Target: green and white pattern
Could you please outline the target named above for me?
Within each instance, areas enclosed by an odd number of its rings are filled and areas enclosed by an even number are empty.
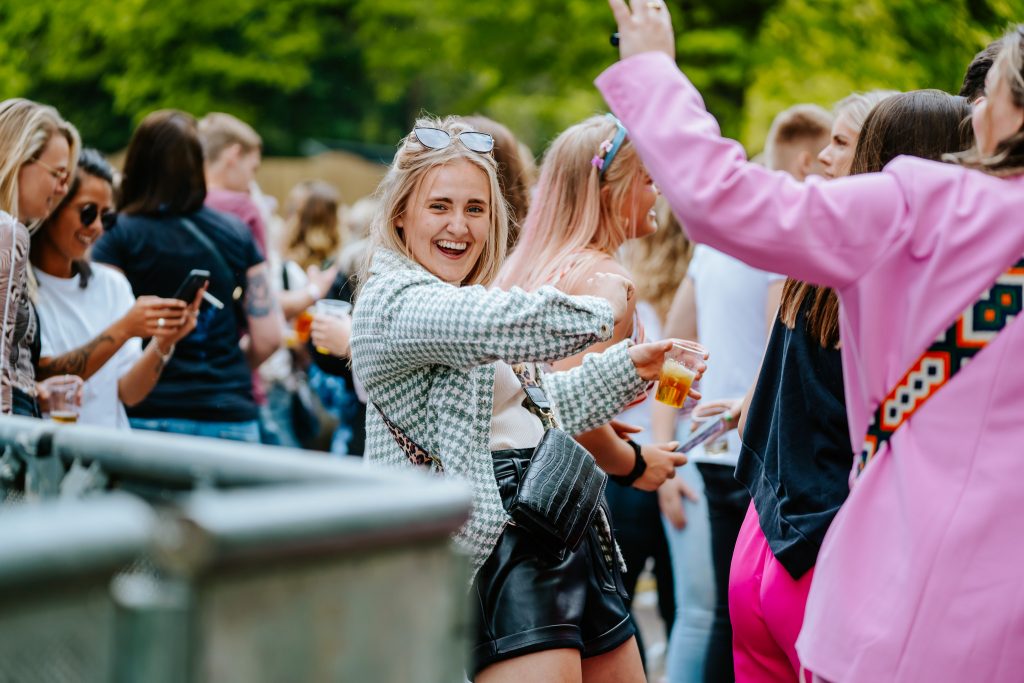
[[[353,368],[370,397],[414,442],[443,459],[444,475],[469,483],[475,500],[471,518],[455,536],[455,542],[472,556],[474,577],[494,547],[508,518],[500,500],[489,449],[495,363],[549,363],[568,357],[612,336],[613,320],[609,303],[597,297],[571,297],[550,286],[529,293],[517,288],[506,291],[477,286],[457,287],[443,282],[417,264],[390,250],[378,250],[354,309],[352,342]],[[607,423],[647,387],[627,354],[628,339],[599,354],[589,354],[578,368],[544,375],[545,388],[565,432],[578,433]],[[367,411],[366,459],[374,464],[397,469],[413,468],[377,412]]]

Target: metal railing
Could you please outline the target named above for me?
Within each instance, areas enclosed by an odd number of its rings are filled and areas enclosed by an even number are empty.
[[[467,647],[467,559],[453,552],[449,537],[467,518],[471,499],[465,487],[409,473],[373,471],[354,459],[339,460],[296,451],[160,433],[123,432],[15,418],[0,418],[0,482],[8,504],[0,507],[0,681],[318,681],[461,682]]]

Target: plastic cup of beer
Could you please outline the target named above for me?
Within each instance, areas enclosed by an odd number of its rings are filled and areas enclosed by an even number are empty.
[[[670,351],[666,353],[664,362],[660,374],[655,399],[675,408],[681,408],[685,401],[706,353],[703,347],[693,342],[683,341],[676,341]]]
[[[351,315],[352,307],[350,303],[343,301],[331,299],[322,299],[316,302],[314,309],[314,315],[319,316],[327,316],[346,319]],[[330,350],[324,347],[317,346],[316,351],[321,354],[330,355]]]
[[[56,422],[65,424],[76,423],[80,412],[79,395],[84,382],[80,377],[73,375],[63,375],[49,378],[41,383],[49,395],[49,413],[50,419]]]
[[[314,313],[312,308],[307,308],[301,312],[295,317],[294,324],[294,330],[298,344],[304,344],[309,341],[311,327]]]

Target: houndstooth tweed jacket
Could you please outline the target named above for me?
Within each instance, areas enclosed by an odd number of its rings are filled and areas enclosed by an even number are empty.
[[[494,547],[508,519],[499,497],[489,446],[496,361],[546,363],[565,358],[610,337],[614,325],[610,307],[602,298],[571,297],[550,286],[534,292],[491,290],[481,286],[456,287],[442,281],[417,264],[392,251],[380,249],[374,254],[369,276],[354,307],[351,345],[354,370],[374,403],[416,443],[442,459],[445,475],[465,481],[472,487],[474,506],[470,519],[455,535],[456,544],[471,555],[474,576]],[[544,386],[564,430],[574,434],[605,424],[645,389],[646,383],[637,373],[627,352],[628,339],[599,354],[588,355],[580,367],[544,376]],[[376,411],[367,410],[366,458],[375,464],[395,468],[413,468]]]

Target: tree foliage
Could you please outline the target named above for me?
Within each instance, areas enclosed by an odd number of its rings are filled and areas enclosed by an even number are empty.
[[[451,0],[202,0],[0,0],[0,97],[25,96],[52,103],[79,127],[88,143],[112,152],[126,143],[133,125],[154,108],[175,107],[201,115],[211,110],[229,111],[249,121],[263,134],[269,153],[296,153],[310,140],[374,142],[391,148],[418,113],[483,113],[503,121],[538,150],[565,126],[605,107],[591,81],[617,57],[607,38],[615,26],[604,0],[486,2],[468,3]],[[955,89],[969,59],[1011,20],[1024,20],[1022,0],[702,0],[669,0],[678,34],[678,59],[727,132],[757,149],[772,114],[799,100],[829,104],[851,91],[875,87]]]

